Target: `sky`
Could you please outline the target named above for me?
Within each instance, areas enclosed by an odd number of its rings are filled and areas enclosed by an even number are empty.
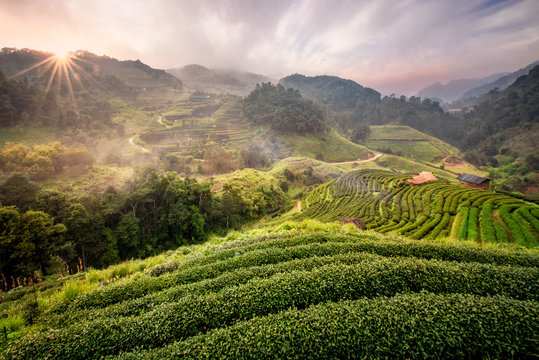
[[[386,94],[412,95],[424,87],[438,81],[444,83],[452,79],[481,77],[501,72],[514,71],[539,59],[539,0],[250,0],[0,0],[0,47],[28,48],[63,53],[80,49],[122,60],[137,59],[155,68],[168,69],[195,63],[212,68],[235,69],[258,73],[277,79],[295,73],[310,75],[333,75],[351,79]]]

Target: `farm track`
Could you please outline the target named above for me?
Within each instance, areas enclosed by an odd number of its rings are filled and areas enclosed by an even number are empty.
[[[356,160],[340,162],[333,162],[329,164],[338,165],[350,164],[359,163],[363,163],[375,161],[375,160],[384,155],[385,154],[378,153],[373,157],[368,159],[362,160]]]
[[[146,148],[136,144],[134,141],[135,136],[133,136],[128,140],[130,145],[134,147],[136,149],[144,153],[150,153],[150,150]]]

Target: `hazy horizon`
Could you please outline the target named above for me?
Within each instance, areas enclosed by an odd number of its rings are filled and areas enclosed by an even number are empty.
[[[509,0],[432,2],[415,0],[395,2],[389,1],[275,1],[210,1],[206,2],[161,0],[152,2],[118,0],[113,2],[102,0],[92,2],[51,0],[47,1],[16,1],[0,0],[0,47],[28,48],[63,53],[80,49],[122,60],[137,59],[155,68],[168,69],[196,63],[211,68],[233,69],[261,74],[276,79],[295,73],[310,75],[334,75],[344,77],[387,94],[392,93],[411,95],[434,82],[445,83],[453,79],[482,77],[501,72],[514,71],[539,59],[539,2],[532,0]]]

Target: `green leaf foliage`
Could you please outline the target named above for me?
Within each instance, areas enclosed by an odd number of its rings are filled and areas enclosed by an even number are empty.
[[[286,133],[290,132],[303,134],[308,133],[315,133],[325,130],[327,126],[326,116],[323,109],[317,104],[309,100],[303,99],[298,91],[291,89],[285,90],[284,86],[268,83],[264,83],[261,85],[257,84],[256,87],[245,99],[242,110],[244,114],[252,123],[263,125],[267,125],[279,132]]]
[[[257,318],[178,342],[164,348],[148,351],[139,351],[123,354],[117,359],[165,359],[178,358],[201,359],[273,359],[277,358],[298,359],[312,358],[322,359],[341,358],[345,359],[366,358],[424,358],[428,357],[450,359],[475,358],[525,358],[532,355],[537,349],[536,333],[538,329],[539,309],[536,303],[519,301],[498,297],[485,298],[458,294],[441,296],[428,293],[399,295],[391,298],[381,297],[370,300],[366,299],[319,304],[303,310],[294,309],[278,314]]]

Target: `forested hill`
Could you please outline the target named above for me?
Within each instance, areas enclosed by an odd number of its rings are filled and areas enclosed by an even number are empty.
[[[381,125],[390,123],[406,125],[431,135],[437,136],[444,131],[447,118],[439,104],[428,99],[423,100],[413,96],[408,99],[404,97],[386,96],[382,98],[380,93],[372,89],[364,87],[351,80],[347,80],[331,76],[323,76],[309,77],[295,74],[282,79],[280,83],[285,87],[290,87],[299,90],[301,94],[308,98],[319,102],[327,106],[333,112],[333,116],[343,132],[354,130],[364,124],[373,125]]]
[[[81,82],[87,87],[98,83],[100,87],[108,87],[115,82],[116,87],[149,88],[173,87],[182,89],[182,81],[163,70],[154,69],[138,60],[134,61],[122,61],[106,56],[99,56],[89,52],[80,50],[69,54],[69,64],[68,68],[71,72],[79,74],[77,80],[73,81],[73,87]],[[28,49],[3,48],[0,52],[0,69],[8,77],[14,77],[16,81],[26,78],[32,83],[38,86],[46,87],[51,72],[55,71],[54,61],[47,61],[55,58],[55,54],[51,53]]]
[[[321,106],[314,102],[303,98],[299,92],[290,88],[286,89],[279,84],[274,86],[270,83],[264,83],[260,85],[257,84],[255,89],[246,97],[242,107],[243,112],[250,122],[258,125],[269,126],[278,132],[285,133],[291,132],[301,134],[312,133],[316,133],[327,129],[327,118],[325,113]]]
[[[480,165],[492,164],[497,166],[497,160],[493,157],[502,152],[512,152],[514,159],[529,155],[529,165],[536,171],[537,164],[532,165],[535,149],[529,141],[521,141],[517,144],[510,140],[516,136],[535,134],[538,121],[539,107],[538,109],[539,67],[535,66],[527,76],[521,76],[510,86],[502,91],[492,91],[480,98],[480,103],[471,111],[466,111],[456,116],[445,113],[437,102],[413,96],[409,98],[392,96],[380,98],[380,94],[371,89],[365,88],[353,81],[328,76],[306,77],[302,75],[291,75],[281,80],[281,84],[297,89],[305,96],[327,105],[329,109],[334,109],[335,117],[338,123],[344,130],[353,129],[360,124],[379,125],[391,123],[411,126],[418,130],[437,137],[468,152],[469,159]]]
[[[482,159],[477,159],[481,162],[490,162],[497,166],[496,155],[506,155],[516,159],[520,159],[520,166],[527,167],[522,172],[539,171],[539,151],[536,145],[536,141],[539,135],[539,66],[535,66],[526,77],[526,75],[520,77],[510,86],[501,92],[493,91],[483,97],[481,102],[471,111],[462,114],[459,122],[463,140],[462,147]]]
[[[105,56],[98,56],[92,53],[84,51],[78,51],[76,54],[78,58],[89,62],[94,65],[93,70],[95,74],[106,76],[115,76],[125,82],[128,86],[145,88],[166,87],[174,87],[178,89],[182,89],[182,84],[181,80],[163,70],[155,69],[143,63],[139,60],[130,60],[120,61],[116,59]]]
[[[70,102],[65,106],[65,98],[52,91],[46,92],[38,87],[30,85],[27,79],[20,81],[10,80],[0,70],[0,127],[21,126],[54,126],[60,128],[76,128],[82,130],[92,128],[96,129],[113,127],[112,120],[112,111],[110,103],[105,99],[98,97],[80,97],[75,93],[78,99],[78,114]]]
[[[32,117],[38,117],[40,121],[47,120],[53,115],[58,112],[58,107],[56,102],[52,96],[45,97],[43,102],[42,109],[39,109],[40,101],[39,103],[40,92],[28,85],[28,82],[18,82],[7,79],[3,72],[0,70],[0,126],[9,126],[26,122]]]
[[[280,80],[280,84],[286,88],[293,88],[299,90],[302,95],[325,105],[334,110],[341,109],[354,109],[358,102],[379,102],[382,94],[372,89],[364,87],[354,81],[332,76],[321,76],[309,77],[299,74],[295,74],[286,77]]]

